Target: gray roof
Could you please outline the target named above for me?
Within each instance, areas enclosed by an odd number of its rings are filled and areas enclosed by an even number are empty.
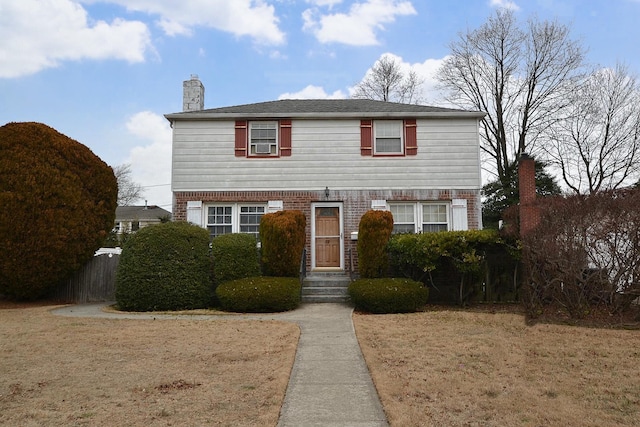
[[[164,217],[171,217],[171,213],[164,209],[154,205],[150,205],[148,206],[118,206],[116,209],[116,221],[143,220],[155,220]]]
[[[265,102],[169,114],[164,116],[171,121],[176,120],[235,119],[250,118],[352,118],[409,117],[473,117],[480,118],[484,116],[484,112],[462,110],[429,106],[388,102],[363,99],[303,99],[286,99],[282,100]]]

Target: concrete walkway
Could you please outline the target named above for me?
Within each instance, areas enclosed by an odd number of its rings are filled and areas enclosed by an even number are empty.
[[[260,315],[188,315],[189,319],[249,319],[290,321],[299,324],[301,333],[294,364],[280,416],[278,427],[311,427],[315,426],[332,427],[370,427],[389,426],[357,341],[352,321],[352,308],[346,304],[325,304],[304,304],[295,310],[283,313]],[[51,311],[58,316],[145,319],[175,319],[181,316],[138,313],[114,313],[102,311],[105,304],[85,304],[64,307]]]

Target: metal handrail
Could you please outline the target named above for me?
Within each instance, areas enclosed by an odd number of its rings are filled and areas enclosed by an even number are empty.
[[[306,262],[307,260],[307,253],[306,248],[303,248],[301,255],[299,274],[300,285],[301,284],[302,286],[302,283],[307,274]]]

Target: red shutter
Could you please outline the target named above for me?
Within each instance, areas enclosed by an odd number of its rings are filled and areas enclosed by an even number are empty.
[[[373,154],[372,143],[372,120],[361,120],[361,156],[370,156]]]
[[[280,147],[280,156],[291,156],[291,136],[292,128],[291,119],[285,120],[279,120],[280,133],[279,137]]]
[[[239,120],[235,122],[235,157],[245,157],[247,153],[247,121]]]
[[[415,119],[409,119],[404,121],[405,133],[405,155],[417,155],[418,146],[417,145],[417,134],[416,129],[417,127]]]

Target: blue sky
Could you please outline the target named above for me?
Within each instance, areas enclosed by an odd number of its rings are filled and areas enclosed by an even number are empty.
[[[570,26],[573,38],[579,39],[587,50],[587,62],[604,67],[626,62],[633,74],[640,74],[640,0],[235,0],[0,0],[0,125],[17,121],[39,121],[86,145],[110,166],[131,162],[134,180],[144,185],[147,202],[171,209],[170,174],[171,130],[162,115],[182,110],[182,82],[196,73],[205,86],[205,108],[251,103],[288,97],[309,98],[345,98],[378,58],[385,53],[396,55],[406,68],[412,67],[425,79],[424,96],[427,104],[438,105],[433,74],[448,53],[447,45],[461,33],[479,27],[498,7],[514,8],[519,19],[537,18],[555,20]]]

